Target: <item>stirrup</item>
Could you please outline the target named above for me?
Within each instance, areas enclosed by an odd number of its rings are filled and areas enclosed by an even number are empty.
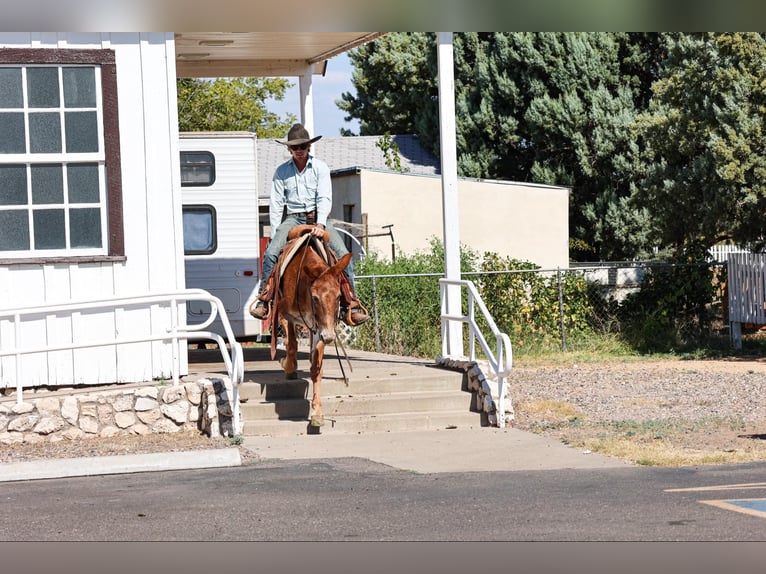
[[[352,327],[355,327],[364,323],[369,319],[369,314],[366,308],[358,301],[354,301],[353,305],[347,307],[343,307],[340,312],[340,319],[346,324]],[[355,309],[366,316],[364,319],[354,322],[351,317]]]
[[[248,310],[251,315],[255,318],[261,320],[265,320],[269,318],[271,314],[271,301],[264,301],[259,298],[257,298],[250,306]],[[262,317],[255,313],[258,307],[265,309],[265,313]]]

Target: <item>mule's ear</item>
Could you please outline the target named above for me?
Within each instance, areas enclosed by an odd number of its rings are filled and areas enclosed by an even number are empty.
[[[350,262],[352,258],[352,253],[347,253],[341,258],[332,266],[331,271],[333,274],[338,275],[347,267]]]

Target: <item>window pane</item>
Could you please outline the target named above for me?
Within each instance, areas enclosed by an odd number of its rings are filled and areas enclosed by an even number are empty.
[[[43,108],[58,107],[60,104],[59,93],[58,68],[52,67],[29,67],[27,71],[28,105],[31,108]]]
[[[65,112],[65,118],[66,140],[66,153],[98,152],[98,140],[97,117],[96,112]]]
[[[25,153],[26,149],[25,138],[25,134],[24,117],[23,113],[0,113],[0,134],[3,134],[0,138],[0,153]]]
[[[0,211],[0,251],[9,251],[26,250],[30,249],[29,238],[28,211]]]
[[[184,248],[185,254],[205,254],[212,253],[216,250],[215,229],[215,213],[213,207],[183,207],[183,222]]]
[[[0,205],[26,205],[28,202],[26,169],[26,165],[0,165]]]
[[[65,226],[64,209],[50,209],[33,211],[34,240],[36,249],[65,249]]]
[[[101,238],[101,216],[99,208],[86,208],[82,209],[74,209],[70,210],[70,240],[72,248],[98,248],[102,247]]]
[[[99,202],[100,198],[99,187],[99,179],[98,164],[89,163],[87,164],[69,164],[67,167],[68,189],[68,198],[70,203],[94,203]]]
[[[182,186],[209,186],[213,184],[215,180],[215,159],[212,153],[208,152],[180,152],[181,174],[181,182]]]
[[[63,203],[64,198],[63,191],[63,171],[61,165],[41,165],[31,165],[32,204],[38,204]]]
[[[23,108],[22,79],[21,68],[0,68],[0,108]]]
[[[58,113],[29,113],[30,145],[30,151],[33,153],[55,153],[62,151],[61,140],[61,132],[60,117]]]
[[[96,107],[96,100],[95,77],[94,68],[85,67],[63,68],[64,97],[65,107],[69,108],[76,107]]]

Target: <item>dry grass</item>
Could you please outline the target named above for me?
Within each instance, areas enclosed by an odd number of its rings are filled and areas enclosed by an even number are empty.
[[[666,419],[659,420],[592,422],[586,414],[580,411],[571,403],[549,399],[543,399],[520,404],[517,408],[527,421],[526,428],[533,432],[554,436],[569,446],[620,459],[639,465],[672,467],[714,464],[732,464],[766,460],[766,435],[759,434],[756,427],[763,428],[759,425],[748,425],[736,417],[716,417],[700,420]],[[649,400],[635,399],[636,403],[647,404],[657,404]]]

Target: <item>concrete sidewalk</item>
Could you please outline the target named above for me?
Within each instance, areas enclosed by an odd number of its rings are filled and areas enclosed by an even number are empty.
[[[205,449],[190,451],[72,458],[66,459],[54,459],[0,464],[0,482],[5,482],[117,474],[227,467],[241,465],[240,449],[233,447],[222,449]]]
[[[425,473],[538,470],[555,469],[579,469],[629,467],[629,463],[569,447],[556,440],[513,428],[474,428],[356,434],[303,435],[288,437],[249,436],[244,438],[244,446],[263,459],[326,459],[355,457],[367,459],[403,470]]]

